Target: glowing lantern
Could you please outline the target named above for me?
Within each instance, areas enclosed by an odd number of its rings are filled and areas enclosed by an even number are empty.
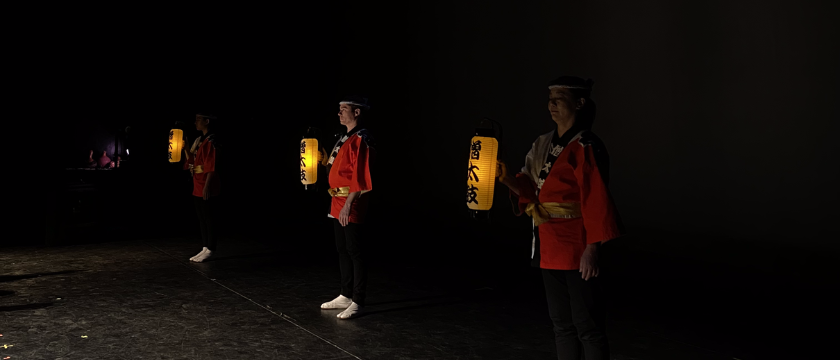
[[[472,138],[469,156],[468,171],[467,196],[466,199],[469,209],[482,211],[491,209],[493,203],[493,199],[495,183],[498,151],[499,145],[498,141],[493,135],[492,130],[484,129],[477,129],[476,135]]]
[[[176,163],[180,162],[181,158],[181,154],[183,151],[184,147],[183,130],[177,129],[172,129],[169,134],[169,153],[168,158],[170,163]]]
[[[306,185],[315,184],[317,181],[317,177],[320,152],[319,154],[318,140],[315,138],[303,138],[300,144],[300,175],[302,184]]]

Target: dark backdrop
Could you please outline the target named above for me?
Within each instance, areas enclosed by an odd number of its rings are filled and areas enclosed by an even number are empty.
[[[791,248],[811,248],[827,254],[837,251],[837,129],[837,26],[821,3],[814,1],[716,1],[693,4],[655,0],[632,3],[547,1],[506,5],[475,1],[388,5],[348,2],[337,5],[297,5],[280,14],[231,15],[204,20],[185,37],[131,29],[119,45],[90,37],[70,48],[75,55],[63,76],[88,87],[60,86],[69,100],[61,134],[87,134],[61,137],[56,146],[59,152],[86,155],[93,134],[108,134],[131,125],[127,140],[131,155],[116,186],[125,211],[120,221],[136,236],[194,236],[189,177],[164,159],[165,136],[176,120],[192,124],[194,112],[207,109],[219,115],[226,234],[233,240],[244,237],[300,246],[302,251],[330,248],[331,235],[326,216],[329,199],[324,188],[304,190],[298,179],[295,154],[306,126],[321,127],[325,148],[330,148],[337,130],[337,101],[347,92],[371,97],[371,127],[378,139],[380,162],[375,175],[373,227],[381,250],[396,257],[428,256],[447,261],[479,257],[490,263],[524,261],[529,251],[529,220],[513,217],[503,189],[498,188],[490,223],[469,220],[463,200],[464,164],[469,140],[480,118],[491,117],[503,123],[506,151],[502,156],[512,168],[519,168],[533,139],[553,126],[545,108],[546,81],[563,73],[595,78],[596,131],[604,140],[612,157],[612,191],[631,236],[624,241],[641,250],[679,256],[701,257],[766,269],[779,264]],[[308,228],[320,235],[312,240],[302,236]]]

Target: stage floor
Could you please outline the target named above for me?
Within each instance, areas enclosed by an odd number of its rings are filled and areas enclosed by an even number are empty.
[[[538,270],[528,268],[506,280],[487,269],[449,268],[442,264],[430,264],[432,271],[415,263],[374,263],[370,270],[367,315],[353,320],[337,320],[337,310],[323,311],[318,306],[338,294],[338,265],[335,253],[307,256],[258,242],[224,239],[216,258],[200,265],[187,260],[199,250],[190,239],[160,239],[41,248],[0,248],[0,358],[21,359],[487,359],[555,359],[553,337]],[[689,343],[639,309],[625,308],[625,312],[611,317],[609,330],[614,359],[733,359],[733,355],[711,350],[700,341]]]

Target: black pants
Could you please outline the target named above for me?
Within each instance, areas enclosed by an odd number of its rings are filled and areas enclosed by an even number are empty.
[[[605,315],[603,299],[598,278],[591,278],[587,281],[582,280],[579,270],[551,270],[543,269],[542,271],[550,316],[554,325],[555,341],[559,360],[610,360],[609,346],[605,330]]]
[[[363,248],[364,240],[359,232],[363,226],[355,223],[348,223],[346,227],[341,225],[337,219],[334,219],[335,237],[337,251],[339,255],[341,278],[341,295],[350,298],[358,305],[363,306],[365,301],[367,278],[367,269],[364,257]]]
[[[215,251],[216,247],[216,235],[214,213],[217,200],[211,197],[207,200],[205,200],[201,197],[193,196],[198,216],[202,239],[201,243],[203,247],[207,247],[210,251]]]

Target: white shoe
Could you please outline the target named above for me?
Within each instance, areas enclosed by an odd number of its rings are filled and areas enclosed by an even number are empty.
[[[213,252],[209,249],[195,257],[192,261],[195,262],[202,262],[212,257],[213,253]]]
[[[336,316],[340,319],[348,319],[352,318],[357,317],[363,313],[363,308],[354,302],[347,307],[348,308]]]
[[[189,259],[191,261],[192,261],[199,256],[205,253],[208,249],[205,247],[200,252]]]
[[[352,299],[346,297],[340,294],[338,297],[331,301],[322,304],[320,309],[345,309],[352,304]]]

